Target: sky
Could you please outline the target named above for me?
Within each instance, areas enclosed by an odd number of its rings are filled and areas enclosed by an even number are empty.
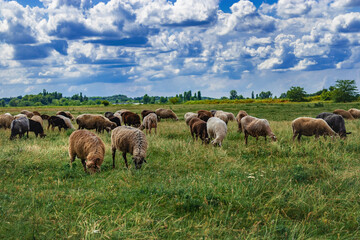
[[[117,0],[26,0],[10,1],[0,0],[0,97],[11,97],[42,92],[42,90],[62,92],[66,97],[80,92],[88,96],[108,96],[119,94],[135,97],[147,94],[151,96],[173,96],[188,90],[201,91],[202,96],[217,97],[228,96],[231,89],[249,98],[252,92],[270,91],[278,96],[293,86],[302,86],[309,94],[335,84],[336,79],[355,79],[360,90],[360,0],[267,0],[263,1],[235,0]]]

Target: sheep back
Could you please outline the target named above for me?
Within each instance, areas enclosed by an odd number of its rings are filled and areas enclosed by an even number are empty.
[[[315,135],[316,137],[321,136],[329,135],[332,136],[336,135],[336,134],[327,123],[326,121],[320,118],[319,119],[306,117],[300,117],[292,121],[293,136],[293,140],[298,134],[298,140],[300,140],[301,135],[307,136],[311,136]]]
[[[357,119],[360,118],[360,110],[355,108],[352,108],[347,111],[353,116],[353,118]]]
[[[154,128],[155,128],[155,132],[156,134],[157,124],[157,115],[154,113],[149,113],[148,116],[147,114],[143,120],[143,123],[141,125],[139,129],[141,130],[146,129],[146,133],[148,129],[151,135],[151,129]]]
[[[338,114],[342,116],[344,119],[353,120],[354,120],[354,118],[351,113],[345,110],[341,109],[337,109],[333,111],[334,114]]]
[[[16,136],[18,134],[20,139],[26,132],[28,138],[28,133],[30,129],[29,123],[29,119],[26,117],[21,117],[17,119],[14,119],[11,123],[11,131],[10,140],[14,139]]]
[[[222,142],[226,136],[227,132],[227,128],[226,123],[222,120],[218,118],[214,117],[212,117],[208,119],[207,124],[207,129],[208,135],[210,138],[214,138],[214,139],[211,143],[214,145],[218,144],[221,148]]]
[[[123,112],[122,115],[123,121],[125,126],[126,125],[130,126],[139,127],[141,125],[141,121],[139,115],[135,114],[137,113],[129,112]]]
[[[213,117],[212,113],[210,111],[204,110],[199,110],[198,113],[198,118],[199,118],[204,121],[207,122],[209,118]]]
[[[168,109],[158,108],[160,109],[156,109],[155,112],[158,117],[158,121],[159,120],[163,118],[164,119],[168,118],[175,119],[177,122],[178,118],[177,116],[172,110]]]
[[[10,116],[6,114],[2,114],[1,116],[0,114],[0,128],[6,128],[4,129],[11,128],[11,123],[14,119],[14,117],[10,115]]]

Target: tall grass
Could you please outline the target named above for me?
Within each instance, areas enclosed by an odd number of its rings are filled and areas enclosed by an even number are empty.
[[[358,239],[360,222],[359,189],[360,158],[359,121],[346,121],[347,130],[353,132],[346,140],[336,139],[328,140],[303,137],[301,143],[292,143],[291,120],[300,116],[314,116],[321,112],[341,108],[348,109],[358,105],[325,103],[323,107],[305,104],[240,104],[212,105],[176,105],[171,107],[179,115],[180,121],[163,120],[159,123],[157,135],[148,136],[148,162],[137,172],[133,164],[127,170],[120,153],[116,154],[116,168],[112,170],[112,163],[109,133],[99,134],[107,148],[101,173],[91,175],[85,174],[78,158],[70,169],[68,153],[68,137],[71,132],[47,131],[44,139],[36,138],[32,132],[29,139],[9,140],[10,130],[0,130],[0,163],[2,167],[0,174],[0,239],[25,239],[29,238],[52,239],[56,238],[115,239],[178,239],[191,238],[230,239]],[[236,113],[240,110],[245,110],[252,115],[268,119],[278,141],[274,143],[250,137],[248,147],[244,143],[244,135],[237,132],[237,124],[230,121],[228,134],[221,148],[194,142],[183,119],[183,113],[201,109],[220,109]],[[119,107],[70,107],[62,110],[69,110],[76,115],[87,112],[98,113],[120,109]],[[130,110],[138,112],[145,108],[154,109],[161,106],[125,106]],[[41,108],[43,113],[54,114],[58,108]],[[4,112],[18,113],[21,109],[8,107]]]

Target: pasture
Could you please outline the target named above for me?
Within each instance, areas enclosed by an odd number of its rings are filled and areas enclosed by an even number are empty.
[[[179,116],[179,121],[163,120],[158,124],[158,135],[146,135],[149,145],[147,163],[139,170],[135,170],[134,164],[127,170],[120,153],[116,153],[116,168],[112,170],[112,162],[109,133],[98,134],[106,144],[106,153],[101,173],[91,175],[84,173],[79,158],[70,169],[68,150],[68,138],[72,131],[45,130],[46,138],[36,138],[31,131],[28,139],[9,140],[10,130],[0,129],[0,215],[0,239],[80,239],[186,239],[356,239],[360,239],[360,180],[360,120],[346,121],[346,130],[352,132],[346,140],[321,138],[317,141],[312,137],[303,137],[300,144],[292,142],[291,120],[301,116],[315,117],[319,113],[336,109],[360,108],[360,103],[335,104],[331,103],[316,106],[312,103],[290,104],[252,104],[198,105],[176,105],[172,106],[150,105],[123,105],[104,107],[55,107],[1,108],[1,113],[9,112],[16,115],[23,109],[53,115],[58,110],[67,110],[76,116],[83,113],[102,113],[125,108],[138,113],[143,109],[170,108]],[[256,117],[268,119],[278,141],[273,143],[260,138],[258,142],[251,136],[247,147],[244,142],[244,135],[237,132],[237,122],[229,122],[228,133],[221,148],[194,142],[182,116],[189,111],[195,112],[201,109],[215,109],[233,112],[235,116],[240,109]]]

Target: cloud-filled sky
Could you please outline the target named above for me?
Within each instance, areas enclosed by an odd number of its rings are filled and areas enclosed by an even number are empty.
[[[88,96],[108,96],[116,94],[124,94],[128,96],[158,95],[169,96],[189,90],[202,92],[203,96],[219,97],[228,95],[233,88],[246,97],[252,92],[271,91],[278,96],[293,86],[303,86],[307,92],[314,92],[334,84],[337,79],[353,79],[360,83],[360,0],[268,0],[262,1],[234,0],[64,0],[8,1],[0,0],[0,97],[6,97],[40,93],[44,88],[50,91],[58,91],[68,96],[81,92]]]

